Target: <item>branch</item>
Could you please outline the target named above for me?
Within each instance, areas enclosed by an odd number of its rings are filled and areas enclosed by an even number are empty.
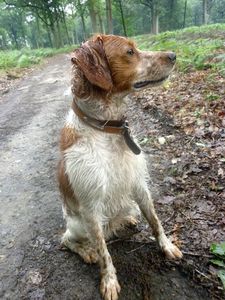
[[[153,0],[148,0],[150,1],[146,0],[140,0],[140,3],[143,5],[148,7],[152,9],[153,5]]]

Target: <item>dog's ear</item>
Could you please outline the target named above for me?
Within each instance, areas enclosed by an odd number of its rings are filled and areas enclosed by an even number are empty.
[[[82,44],[81,47],[75,50],[72,55],[71,61],[79,67],[82,71],[87,79],[90,83],[99,87],[104,90],[109,91],[113,88],[113,84],[108,63],[106,55],[104,50],[103,43],[101,36],[97,36],[94,40],[90,40]]]

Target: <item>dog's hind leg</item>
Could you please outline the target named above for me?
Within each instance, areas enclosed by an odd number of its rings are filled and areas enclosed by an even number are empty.
[[[155,211],[152,198],[147,186],[148,185],[144,183],[143,185],[139,185],[136,190],[135,192],[136,196],[136,200],[143,214],[147,220],[150,226],[152,227],[153,233],[158,242],[160,247],[165,254],[169,259],[174,259],[181,258],[182,254],[180,250],[167,238],[164,232],[164,230],[158,217]]]
[[[136,203],[134,201],[131,206],[129,206],[122,208],[119,212],[114,218],[110,219],[109,223],[104,227],[104,231],[105,239],[107,240],[114,235],[117,236],[117,232],[126,227],[132,226],[136,226],[139,223],[140,219],[140,210]]]

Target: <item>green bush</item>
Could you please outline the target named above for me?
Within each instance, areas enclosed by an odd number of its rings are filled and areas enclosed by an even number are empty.
[[[52,56],[60,53],[64,53],[72,51],[75,47],[76,46],[68,46],[63,48],[57,49],[52,48],[30,49],[26,48],[19,50],[14,50],[0,51],[0,69],[4,70],[8,70],[14,68],[26,68],[32,66],[32,65],[40,63],[43,58]]]
[[[174,51],[177,55],[177,66],[180,71],[186,71],[192,69],[200,69],[213,68],[219,71],[223,74],[225,73],[225,64],[224,66],[225,57],[224,53],[225,49],[224,38],[225,24],[216,24],[212,25],[197,27],[192,27],[171,32],[166,32],[156,35],[143,35],[134,37],[140,49],[156,51],[160,50],[165,51]]]

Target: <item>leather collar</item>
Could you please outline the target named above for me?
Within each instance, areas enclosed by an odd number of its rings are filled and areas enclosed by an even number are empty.
[[[141,153],[141,149],[140,148],[134,141],[130,134],[130,130],[129,127],[128,122],[126,119],[116,120],[99,120],[91,117],[85,114],[78,105],[74,99],[72,102],[72,108],[75,114],[85,123],[93,128],[94,128],[103,132],[105,132],[113,134],[122,134],[124,137],[125,141],[127,145],[133,153],[137,155]]]

